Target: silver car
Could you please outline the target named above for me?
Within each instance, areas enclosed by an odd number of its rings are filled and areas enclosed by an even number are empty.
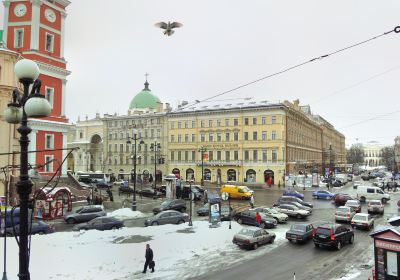
[[[173,210],[167,210],[161,212],[154,216],[145,220],[144,223],[145,226],[152,226],[168,224],[179,224],[184,223],[189,221],[189,215],[185,213],[183,213]]]
[[[101,205],[87,205],[89,206],[84,206],[81,208],[75,211],[75,213],[68,213],[64,216],[64,220],[69,224],[81,223],[82,222],[87,222],[95,218],[99,217],[106,216],[106,213],[103,206]]]
[[[236,234],[235,234],[233,239],[232,242],[237,245],[241,247],[246,247],[250,248],[257,249],[259,245],[261,245],[269,243],[273,243],[275,239],[275,233],[269,232],[268,233],[265,229],[261,229],[257,227],[245,227],[247,228],[242,228],[242,230]]]
[[[356,213],[351,207],[343,206],[339,206],[341,207],[338,207],[335,213],[335,221],[341,221],[350,222]]]

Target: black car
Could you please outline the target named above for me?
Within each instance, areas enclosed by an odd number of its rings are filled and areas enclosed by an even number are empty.
[[[306,223],[302,224],[293,224],[290,229],[286,233],[286,239],[287,239],[291,242],[305,242],[311,239],[312,239],[312,235],[314,228],[312,224],[310,223]]]
[[[124,194],[131,194],[135,191],[134,190],[132,187],[121,184],[121,185],[118,190],[119,195]]]
[[[162,211],[169,210],[174,210],[178,211],[183,212],[187,209],[185,201],[180,199],[174,199],[172,200],[167,200],[163,202],[160,206],[153,208],[153,213],[156,214]]]
[[[313,234],[313,241],[315,246],[318,247],[322,246],[329,247],[333,247],[340,250],[343,245],[347,242],[351,244],[354,242],[354,233],[352,229],[342,225],[338,224],[323,224],[316,228]]]
[[[205,204],[197,210],[197,214],[200,216],[208,216],[209,214],[209,203],[207,203]]]
[[[247,210],[234,214],[233,219],[235,220],[240,224],[244,224],[256,226],[257,225],[256,218],[256,211],[252,211]],[[264,213],[260,213],[261,218],[260,227],[263,228],[273,228],[277,226],[277,223],[275,219],[267,217]]]
[[[199,192],[197,188],[191,187],[188,185],[186,185],[182,187],[181,194],[181,198],[184,199],[190,199],[190,192],[192,192],[193,198],[193,200],[197,201],[202,200],[203,196],[201,192]]]
[[[124,225],[123,221],[121,221],[114,217],[98,217],[86,223],[75,225],[73,228],[74,231],[85,230],[95,229],[98,230],[105,230],[118,229],[124,226]]]
[[[146,189],[138,190],[137,189],[137,193],[142,196],[147,197],[154,198],[154,199],[158,198],[163,197],[163,194],[161,192],[154,190],[156,189],[150,188],[144,188]]]
[[[204,194],[205,189],[202,187],[198,185],[192,185],[192,189],[197,189],[195,190],[199,191],[203,196]]]

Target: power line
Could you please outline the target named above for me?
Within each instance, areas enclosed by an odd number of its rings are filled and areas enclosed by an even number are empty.
[[[348,46],[326,54],[311,59],[290,67],[286,68],[282,70],[265,76],[260,78],[238,86],[234,88],[204,99],[198,102],[194,103],[190,103],[186,105],[181,107],[181,109],[203,102],[207,101],[212,99],[226,94],[248,86],[259,82],[264,80],[284,73],[297,68],[316,61],[321,60],[328,57],[350,49],[361,45],[389,34],[393,32],[400,33],[400,26],[396,26],[395,28],[382,34],[373,37],[368,39]]]
[[[339,128],[340,129],[348,128],[354,126],[367,122],[371,121],[372,120],[379,119],[379,118],[387,116],[398,113],[400,112],[400,110],[397,110],[386,114],[380,115],[370,118],[354,123],[343,127]]]

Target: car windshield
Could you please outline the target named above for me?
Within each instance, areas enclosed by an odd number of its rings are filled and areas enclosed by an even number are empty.
[[[347,208],[339,208],[338,207],[337,212],[349,212],[349,208],[345,207]]]
[[[266,209],[266,212],[272,214],[279,214],[279,212],[277,210],[273,209]]]
[[[248,187],[244,186],[246,187],[243,187],[243,191],[246,192],[250,192],[251,191]]]
[[[83,210],[83,208],[84,207],[80,208],[74,212],[79,213]]]
[[[291,230],[304,232],[306,228],[306,225],[297,225],[295,224],[291,226]]]
[[[161,206],[167,206],[172,202],[170,201],[165,201],[161,203]]]
[[[367,217],[363,215],[355,215],[353,218],[354,220],[365,221],[367,220]]]
[[[255,231],[248,229],[244,228],[238,233],[242,235],[253,236],[254,232]]]
[[[324,228],[318,228],[316,231],[317,234],[326,235],[330,235],[331,231],[330,229]]]
[[[359,203],[356,201],[347,201],[347,203],[346,204],[350,206],[359,206]]]

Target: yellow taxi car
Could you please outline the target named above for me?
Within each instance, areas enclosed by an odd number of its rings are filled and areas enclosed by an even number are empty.
[[[223,185],[221,188],[221,194],[224,192],[228,193],[231,199],[250,199],[253,194],[253,191],[246,186],[227,185]]]

